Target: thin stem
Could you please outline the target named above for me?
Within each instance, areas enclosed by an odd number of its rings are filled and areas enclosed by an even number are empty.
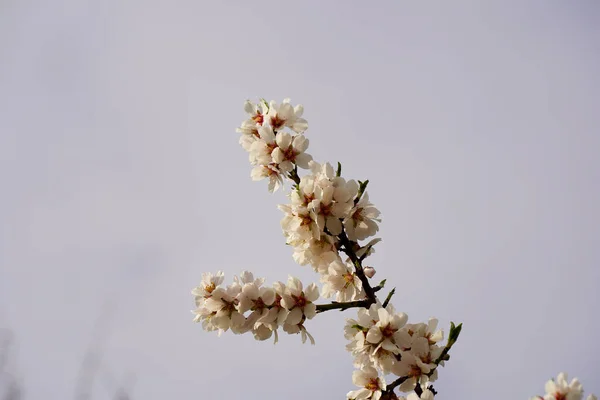
[[[394,389],[409,379],[409,376],[405,376],[397,379],[390,384],[389,383],[386,387],[385,393],[392,393]]]
[[[346,302],[334,302],[327,304],[320,304],[316,306],[317,310],[317,313],[319,313],[330,310],[338,309],[342,311],[352,308],[368,308],[371,302],[367,299],[361,300]]]
[[[357,276],[361,281],[364,290],[370,305],[376,303],[377,297],[374,290],[371,286],[369,281],[364,272],[361,261],[356,254],[353,249],[356,242],[350,241],[344,231],[342,231],[339,236],[340,242],[343,247],[343,252],[349,257],[353,264],[355,268],[355,272]]]

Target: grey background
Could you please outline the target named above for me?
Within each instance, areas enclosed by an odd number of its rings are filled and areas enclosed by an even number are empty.
[[[268,195],[265,183],[251,183],[248,162],[234,129],[245,118],[242,108],[245,98],[291,99],[305,105],[311,154],[319,161],[343,162],[345,177],[370,180],[370,198],[382,210],[381,238],[371,264],[377,269],[376,281],[385,278],[399,289],[392,302],[414,321],[437,316],[446,329],[451,320],[464,322],[463,334],[437,384],[441,398],[523,399],[542,392],[545,380],[563,370],[581,379],[588,391],[600,392],[598,373],[599,236],[599,133],[600,7],[597,1],[316,2],[100,1],[0,1],[0,327],[13,331],[17,342],[10,369],[23,382],[27,399],[71,399],[84,352],[99,337],[103,363],[94,386],[95,398],[106,398],[121,377],[134,374],[134,399],[338,399],[353,388],[351,358],[344,350],[343,319],[354,312],[324,314],[307,325],[318,345],[301,345],[299,337],[283,335],[278,345],[255,342],[252,337],[210,334],[193,324],[191,288],[199,283],[203,271],[225,270],[228,278],[246,268],[272,281],[294,274],[309,282],[317,277],[294,263],[280,231],[277,204],[286,201],[282,194]]]

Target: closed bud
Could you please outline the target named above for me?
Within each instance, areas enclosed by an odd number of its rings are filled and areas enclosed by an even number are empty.
[[[364,273],[368,278],[372,278],[374,276],[376,272],[374,268],[372,267],[365,267],[364,269]]]

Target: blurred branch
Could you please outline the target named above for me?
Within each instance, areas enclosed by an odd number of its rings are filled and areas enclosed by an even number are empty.
[[[89,347],[84,356],[76,382],[74,400],[90,400],[95,379],[101,364],[102,349],[104,344],[107,339],[109,330],[110,320],[113,314],[114,304],[106,303],[97,320],[94,327],[94,337],[91,342]]]

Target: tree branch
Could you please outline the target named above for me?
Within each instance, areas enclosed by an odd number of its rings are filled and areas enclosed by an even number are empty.
[[[361,260],[357,256],[354,250],[354,246],[357,243],[349,240],[345,232],[343,229],[339,236],[340,242],[343,247],[342,250],[351,260],[355,268],[355,272],[358,278],[360,279],[368,301],[369,302],[367,307],[377,302],[377,297],[373,288],[372,288],[368,279],[364,273]]]
[[[317,313],[319,313],[330,310],[338,309],[342,311],[352,308],[367,308],[371,305],[370,300],[366,299],[361,300],[346,302],[334,302],[327,304],[322,304],[316,305]]]

